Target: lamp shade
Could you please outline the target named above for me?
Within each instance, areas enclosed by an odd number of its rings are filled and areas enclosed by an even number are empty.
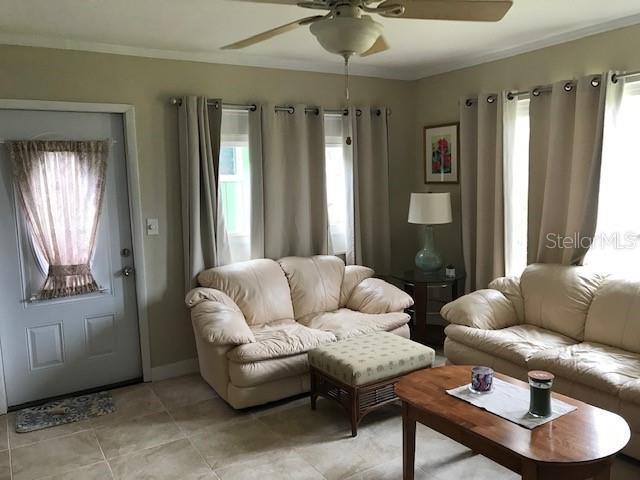
[[[411,193],[408,220],[409,223],[420,224],[442,224],[451,223],[452,219],[450,193]]]

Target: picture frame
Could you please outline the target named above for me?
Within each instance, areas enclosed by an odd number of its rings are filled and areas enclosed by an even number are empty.
[[[424,176],[425,184],[443,184],[445,183],[454,184],[459,182],[459,123],[446,124],[429,126],[424,126],[423,139],[424,163]]]

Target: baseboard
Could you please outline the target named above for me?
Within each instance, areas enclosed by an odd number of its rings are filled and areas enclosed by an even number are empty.
[[[199,372],[198,358],[192,358],[177,362],[156,367],[152,367],[151,372],[151,381],[159,381],[192,373]]]

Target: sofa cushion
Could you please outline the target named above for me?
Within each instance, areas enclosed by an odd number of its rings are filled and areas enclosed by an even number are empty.
[[[637,379],[626,383],[621,387],[619,392],[619,396],[621,400],[635,404],[640,406],[640,379]],[[637,419],[640,421],[640,418]]]
[[[585,328],[585,341],[601,343],[640,354],[640,281],[608,276],[596,293],[588,313]]]
[[[316,329],[333,333],[338,340],[345,339],[351,337],[381,331],[389,331],[394,330],[408,323],[409,317],[407,314],[398,312],[382,314],[368,314],[344,308],[336,311],[310,315],[299,320],[299,322],[312,329]]]
[[[399,376],[421,368],[432,366],[435,354],[434,350],[426,346],[386,332],[379,332],[372,334],[355,337],[329,345],[325,345],[308,352],[309,364],[315,368],[349,385],[360,385],[369,384],[380,380]]]
[[[323,255],[310,257],[288,257],[282,258],[278,261],[288,280],[294,312],[294,318],[298,319],[309,314],[336,310],[339,306],[341,289],[345,266],[342,260],[335,256]]]
[[[494,356],[507,360],[524,367],[531,356],[541,351],[575,344],[574,339],[531,325],[524,324],[496,330],[487,330],[458,325],[450,325],[445,328],[447,338]]]
[[[232,264],[205,270],[198,275],[198,282],[203,286],[220,290],[230,297],[238,305],[249,325],[260,325],[280,320],[293,318],[293,309],[289,287],[286,277],[277,262],[267,259],[257,259]]]
[[[570,337],[578,341],[583,341],[586,316],[593,297],[605,277],[584,267],[580,267],[546,264],[535,264],[527,267],[521,277],[520,285],[524,301],[524,315],[526,323],[550,330]]]
[[[330,332],[311,329],[292,320],[273,322],[269,324],[251,328],[256,342],[239,346],[229,351],[227,355],[228,359],[235,362],[244,363],[276,358],[303,353],[322,344],[336,341],[336,337]]]
[[[275,381],[285,378],[301,375],[308,373],[308,365],[307,352],[299,354],[283,357],[245,363],[229,362],[229,375],[231,383],[238,387],[249,387]]]
[[[405,309],[413,305],[413,299],[409,295],[393,285],[383,280],[375,278],[368,278],[359,283],[353,290],[351,295],[347,303],[347,308],[365,313],[377,314],[393,312],[401,312]]]
[[[340,296],[340,307],[345,307],[355,287],[367,278],[373,277],[375,271],[368,267],[356,265],[348,265],[345,267]]]
[[[534,355],[529,359],[528,368],[545,370],[570,380],[596,389],[612,395],[617,395],[624,384],[640,378],[640,355],[635,353],[596,343],[585,342],[567,347],[542,351]]]

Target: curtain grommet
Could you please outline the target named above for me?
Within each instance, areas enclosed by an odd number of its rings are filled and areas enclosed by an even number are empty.
[[[601,80],[599,76],[596,76],[592,78],[590,82],[591,86],[595,88],[600,86]]]
[[[614,73],[611,77],[611,82],[615,84],[617,84],[619,80],[618,78],[618,74]]]
[[[497,95],[489,95],[486,100],[488,104],[489,103],[491,104],[495,103],[497,97],[495,96]]]
[[[511,91],[509,91],[506,96],[507,99],[510,100],[514,100],[515,98],[515,97]]]
[[[472,99],[466,99],[465,102],[465,106],[467,107],[471,107],[473,104],[474,103]]]
[[[540,96],[541,92],[542,91],[538,88],[534,88],[532,91],[532,95],[535,97],[536,97]]]
[[[574,86],[572,82],[566,82],[563,86],[564,91],[566,92],[570,92],[573,90]]]

